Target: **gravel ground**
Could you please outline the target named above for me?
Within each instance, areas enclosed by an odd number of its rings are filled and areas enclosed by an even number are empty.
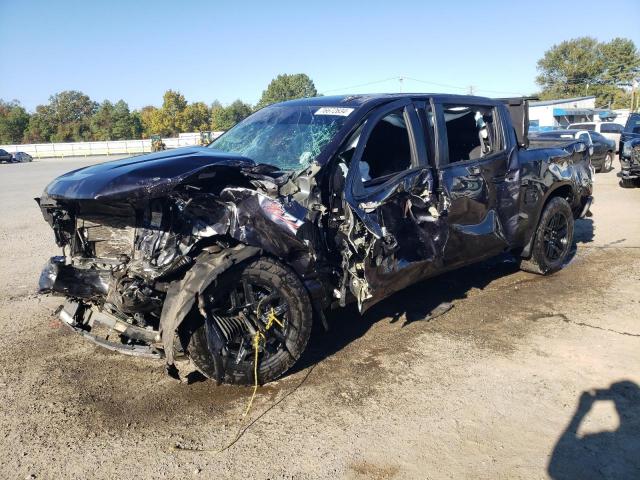
[[[248,418],[241,417],[252,389],[215,385],[212,381],[184,385],[165,376],[161,363],[118,355],[95,347],[62,327],[53,314],[59,299],[34,295],[40,268],[57,251],[50,231],[33,200],[53,176],[98,160],[66,159],[0,166],[0,350],[0,478],[18,478],[230,478],[421,478],[531,479],[536,478],[640,478],[640,189],[621,189],[617,184],[616,171],[598,175],[592,218],[577,222],[577,252],[565,270],[548,278],[520,272],[511,260],[500,258],[420,283],[381,303],[361,318],[352,308],[330,315],[331,332],[315,331],[308,352],[292,374],[260,389]],[[453,302],[453,308],[440,316],[429,315],[441,302]]]

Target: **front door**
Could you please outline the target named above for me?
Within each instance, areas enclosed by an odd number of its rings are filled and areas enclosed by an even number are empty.
[[[414,104],[406,99],[385,106],[367,119],[347,173],[344,198],[350,227],[346,231],[350,247],[344,262],[344,268],[350,274],[349,287],[358,300],[361,311],[394,292],[426,276],[441,266],[442,255],[447,233],[446,224],[440,216],[435,201],[433,169],[428,165],[425,141]]]

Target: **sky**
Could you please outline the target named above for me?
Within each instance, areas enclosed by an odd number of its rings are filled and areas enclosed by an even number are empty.
[[[0,0],[0,99],[17,99],[29,110],[48,102],[49,96],[64,90],[80,90],[96,101],[125,99],[132,108],[161,104],[164,90],[178,90],[190,101],[230,103],[236,99],[255,104],[270,81],[280,73],[307,73],[322,94],[381,92],[437,92],[470,93],[492,97],[535,93],[536,62],[548,48],[564,40],[589,34],[604,42],[618,36],[632,39],[640,49],[640,0],[562,2],[556,1],[410,1],[400,0],[370,1],[237,1]]]

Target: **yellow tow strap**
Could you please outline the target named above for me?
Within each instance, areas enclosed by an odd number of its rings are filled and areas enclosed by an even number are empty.
[[[257,330],[253,337],[252,344],[254,351],[254,383],[253,392],[243,416],[246,416],[250,410],[257,392],[258,384],[258,355],[261,341],[266,340],[265,334]],[[265,332],[269,330],[272,326],[274,322],[282,328],[283,328],[283,324],[277,317],[273,308],[273,306],[267,316],[267,323],[265,326]],[[259,319],[259,309],[258,307],[257,316]]]

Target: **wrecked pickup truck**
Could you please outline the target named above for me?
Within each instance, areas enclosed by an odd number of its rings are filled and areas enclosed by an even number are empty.
[[[48,185],[38,202],[45,218],[52,227],[63,255],[51,258],[40,277],[40,291],[68,297],[59,314],[65,324],[100,345],[129,354],[166,358],[168,373],[176,375],[176,359],[187,358],[207,377],[226,383],[268,382],[284,374],[304,352],[314,319],[328,327],[323,311],[356,302],[360,313],[409,284],[508,251],[521,258],[523,267],[545,275],[560,270],[572,245],[574,219],[586,214],[592,199],[592,171],[586,146],[581,141],[537,149],[527,149],[527,102],[522,99],[496,100],[469,96],[396,94],[325,97],[296,100],[270,106],[251,115],[206,147],[183,148],[89,166],[60,176]]]
[[[624,129],[621,135],[619,146],[621,168],[620,177],[620,186],[627,188],[640,185],[640,113],[630,113]]]

